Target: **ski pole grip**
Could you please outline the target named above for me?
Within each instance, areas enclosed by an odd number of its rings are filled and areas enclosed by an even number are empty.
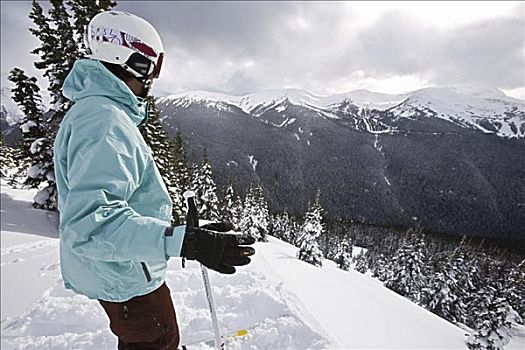
[[[185,191],[183,195],[184,198],[186,199],[188,211],[187,209],[186,227],[186,231],[193,231],[193,228],[198,227],[199,227],[198,211],[197,210],[194,199],[195,195],[196,194],[192,191]]]

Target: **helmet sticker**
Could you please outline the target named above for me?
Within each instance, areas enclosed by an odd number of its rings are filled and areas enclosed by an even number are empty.
[[[123,46],[131,49],[147,57],[152,60],[158,57],[158,53],[154,49],[144,42],[135,36],[127,33],[109,28],[102,27],[98,27],[90,26],[90,35],[93,40],[107,42],[117,45]]]

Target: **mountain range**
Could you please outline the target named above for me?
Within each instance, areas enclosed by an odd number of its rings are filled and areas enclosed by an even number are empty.
[[[272,210],[288,210],[300,216],[320,188],[326,217],[333,219],[340,218],[379,225],[400,227],[419,226],[432,231],[452,234],[524,238],[525,225],[525,102],[507,96],[499,90],[458,87],[425,88],[405,94],[385,94],[362,90],[328,96],[297,89],[273,90],[239,96],[200,91],[164,96],[156,100],[162,123],[172,137],[178,129],[182,132],[196,160],[206,148],[218,185],[224,185],[231,179],[242,194],[252,184],[261,182]]]
[[[244,195],[251,184],[262,183],[271,210],[288,212],[301,216],[320,188],[325,217],[396,227],[420,226],[431,231],[453,234],[494,237],[525,238],[525,102],[506,96],[501,90],[457,87],[424,88],[404,94],[387,94],[358,90],[342,94],[322,95],[299,89],[270,90],[242,95],[197,91],[159,97],[156,101],[162,124],[171,137],[180,129],[187,143],[193,161],[200,161],[203,150],[207,151],[216,182],[223,188],[231,179],[240,195]],[[21,137],[16,122],[22,113],[11,100],[9,91],[3,88],[0,118],[3,135],[9,145]]]

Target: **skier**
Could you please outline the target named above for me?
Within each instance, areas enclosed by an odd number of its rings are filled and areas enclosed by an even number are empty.
[[[169,289],[164,282],[169,257],[181,257],[198,261],[207,267],[222,273],[235,273],[235,267],[248,264],[254,252],[252,238],[226,233],[233,227],[228,223],[214,223],[186,232],[185,226],[170,227],[172,203],[151,154],[137,127],[147,122],[147,97],[154,79],[159,77],[164,55],[161,39],[153,26],[143,19],[125,12],[111,11],[98,14],[89,22],[86,34],[87,45],[91,52],[90,58],[77,60],[63,85],[63,95],[74,102],[62,122],[54,144],[56,180],[58,191],[61,272],[66,287],[78,293],[99,301],[109,318],[111,331],[118,337],[118,349],[177,349],[179,342],[179,331]]]

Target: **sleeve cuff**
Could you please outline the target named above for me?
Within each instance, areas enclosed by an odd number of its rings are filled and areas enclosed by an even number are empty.
[[[166,254],[170,257],[180,257],[182,246],[184,240],[186,225],[182,225],[174,227],[168,227],[165,231],[165,250]]]

